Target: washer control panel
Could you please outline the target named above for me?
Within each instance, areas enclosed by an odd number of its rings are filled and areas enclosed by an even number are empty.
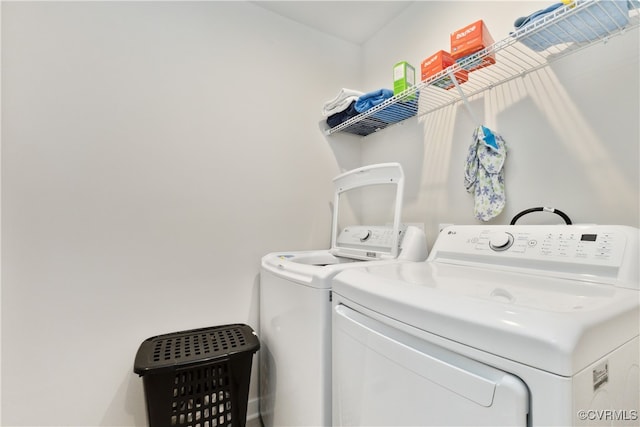
[[[394,231],[392,227],[380,226],[350,226],[343,229],[337,238],[337,242],[340,247],[361,248],[365,248],[369,247],[373,249],[384,248],[390,248],[393,244]],[[401,237],[402,230],[399,231]]]
[[[508,267],[510,269],[531,269],[548,272],[552,271],[576,275],[601,277],[616,277],[621,269],[625,269],[637,276],[638,266],[638,229],[624,226],[576,225],[558,225],[550,226],[528,225],[514,225],[512,226],[450,226],[442,230],[429,256],[429,261],[440,261],[452,263]]]

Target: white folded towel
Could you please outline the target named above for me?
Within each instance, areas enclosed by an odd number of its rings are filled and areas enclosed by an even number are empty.
[[[326,117],[343,111],[347,109],[352,102],[357,100],[361,96],[365,93],[359,91],[345,88],[342,88],[336,97],[326,102],[323,107],[322,111],[322,115]]]

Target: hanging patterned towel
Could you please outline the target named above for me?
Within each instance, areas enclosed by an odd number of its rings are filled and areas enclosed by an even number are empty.
[[[506,158],[506,145],[502,137],[483,126],[479,126],[473,133],[473,140],[470,146],[466,163],[464,180],[467,192],[474,193],[475,202],[474,209],[474,216],[481,221],[488,221],[501,213],[505,205],[504,163]]]

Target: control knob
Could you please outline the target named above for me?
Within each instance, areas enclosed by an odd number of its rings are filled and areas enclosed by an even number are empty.
[[[513,236],[509,233],[503,232],[495,233],[490,236],[489,243],[490,248],[495,251],[503,251],[507,249],[512,245],[514,240]]]
[[[363,242],[370,238],[371,236],[371,230],[363,230],[356,233],[355,236],[357,238],[362,242]]]

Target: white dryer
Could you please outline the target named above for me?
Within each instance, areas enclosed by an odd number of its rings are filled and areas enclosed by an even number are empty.
[[[260,386],[260,414],[265,427],[286,426],[331,426],[331,279],[342,270],[368,265],[424,261],[428,255],[424,231],[416,227],[405,227],[400,224],[404,176],[401,166],[397,162],[361,167],[334,178],[335,192],[331,248],[322,250],[272,253],[263,257],[260,278],[260,329],[261,350],[259,354]],[[377,226],[354,224],[343,226],[344,219],[340,215],[340,206],[347,207],[348,194],[366,187],[387,187],[392,194],[392,217],[389,225]]]
[[[640,303],[638,229],[624,226],[450,226],[440,233],[427,262],[354,269],[342,272],[333,279],[333,425],[500,426],[638,425],[640,393],[639,352]]]

